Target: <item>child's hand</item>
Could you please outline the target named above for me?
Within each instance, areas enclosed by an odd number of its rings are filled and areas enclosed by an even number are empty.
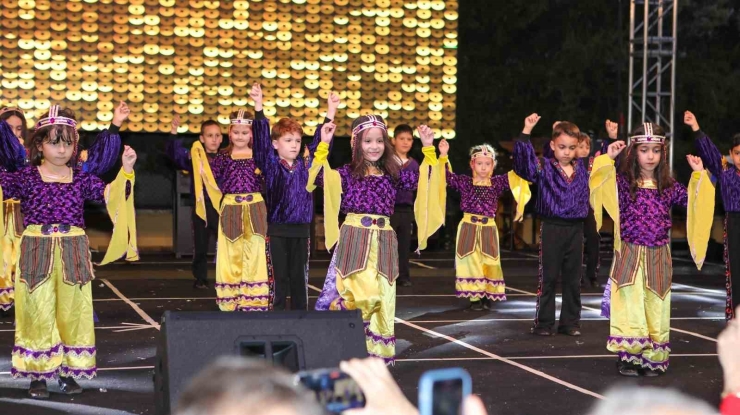
[[[684,116],[684,123],[692,128],[692,132],[693,130],[695,132],[700,130],[700,128],[697,120],[694,114],[690,111],[685,111]]]
[[[127,119],[130,113],[130,110],[125,102],[120,101],[119,105],[115,108],[111,124],[115,125],[119,127],[121,126],[123,122]]]
[[[341,101],[338,94],[332,91],[329,95],[327,99],[328,109],[327,114],[327,118],[332,120],[335,118],[336,112]]]
[[[607,155],[613,160],[615,160],[620,153],[626,148],[626,144],[622,141],[616,141],[608,146]]]
[[[608,134],[609,139],[614,140],[616,140],[618,136],[618,130],[619,126],[618,123],[612,122],[613,121],[607,119],[605,122],[605,127]]]
[[[438,148],[440,153],[440,157],[443,157],[448,155],[449,147],[449,143],[445,140],[447,139],[443,139],[438,143]]]
[[[249,96],[254,100],[255,104],[255,111],[260,111],[264,108],[262,107],[263,101],[263,94],[259,83],[254,83],[250,91]]]
[[[122,162],[123,168],[126,173],[133,173],[133,167],[137,158],[137,155],[134,149],[129,146],[124,146],[124,151],[122,157]]]
[[[173,117],[171,124],[171,133],[172,135],[176,135],[178,131],[178,127],[180,126],[180,116],[181,115],[177,114]]]
[[[321,141],[328,144],[330,143],[333,137],[336,127],[335,123],[329,122],[331,123],[326,123],[322,125],[321,132]]]
[[[531,134],[532,129],[533,129],[541,118],[538,114],[534,113],[525,118],[523,133],[526,134]]]
[[[417,129],[417,131],[421,140],[423,147],[433,146],[434,134],[432,129],[426,125],[420,125]]]
[[[687,160],[693,171],[703,171],[704,169],[703,163],[700,157],[695,156],[691,155],[687,155]]]

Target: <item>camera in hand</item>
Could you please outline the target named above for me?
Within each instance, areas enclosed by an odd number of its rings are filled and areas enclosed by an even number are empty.
[[[297,374],[297,381],[301,382],[303,385],[314,392],[319,403],[330,413],[337,414],[349,409],[365,407],[365,398],[359,386],[350,376],[337,369],[319,369],[321,370],[305,371]]]

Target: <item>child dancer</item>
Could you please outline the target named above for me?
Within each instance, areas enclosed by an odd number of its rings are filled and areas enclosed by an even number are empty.
[[[443,139],[439,145],[441,164],[446,164],[446,183],[461,194],[460,203],[464,216],[458,227],[455,264],[456,276],[456,296],[470,298],[472,309],[478,311],[491,308],[493,301],[506,301],[504,277],[501,267],[499,243],[495,217],[499,198],[504,191],[511,190],[517,202],[517,210],[516,221],[521,220],[525,206],[531,197],[528,183],[511,171],[505,175],[492,176],[496,163],[496,152],[489,144],[476,145],[470,149],[470,166],[474,176],[459,175],[452,172],[448,159],[449,144]]]
[[[19,251],[20,241],[24,228],[20,200],[7,197],[3,201],[4,227],[2,254],[3,267],[0,276],[0,315],[6,316],[13,304],[13,289],[17,255]],[[101,132],[90,149],[81,151],[77,166],[86,172],[96,175],[101,175],[110,169],[117,160],[121,141],[118,132],[122,124],[127,118],[130,111],[125,103],[121,102],[114,112],[113,119],[109,129]],[[5,108],[0,110],[0,141],[4,147],[0,152],[0,171],[14,172],[28,165],[27,151],[24,144],[28,134],[26,119],[22,111],[17,108]]]
[[[391,227],[395,230],[398,239],[399,275],[398,281],[401,286],[407,287],[412,285],[410,278],[409,266],[411,242],[411,237],[413,229],[414,213],[414,191],[398,190],[396,196],[396,200],[394,208],[394,212],[390,219]],[[402,170],[406,170],[414,172],[419,172],[419,163],[408,155],[413,145],[413,130],[409,125],[401,124],[394,129],[394,135],[392,143]]]
[[[46,117],[39,120],[29,144],[31,165],[13,173],[0,173],[0,183],[3,195],[20,199],[26,227],[22,235],[15,282],[16,312],[15,344],[12,354],[12,376],[32,379],[29,394],[35,398],[49,398],[45,380],[57,377],[63,393],[72,394],[83,392],[74,378],[91,378],[96,375],[95,357],[96,353],[91,290],[91,281],[94,277],[83,219],[84,201],[89,200],[107,203],[108,212],[114,223],[114,232],[102,265],[126,256],[126,260],[138,260],[132,190],[134,179],[133,166],[136,159],[134,150],[126,146],[122,159],[123,168],[114,182],[107,186],[102,180],[77,168],[77,139],[76,122],[71,111],[61,111],[53,105]]]
[[[724,208],[726,213],[724,239],[724,258],[726,265],[726,285],[727,291],[726,320],[734,319],[734,310],[740,303],[740,288],[733,291],[733,287],[740,287],[740,170],[740,134],[736,134],[732,140],[729,153],[732,164],[723,162],[724,158],[712,141],[700,128],[695,116],[689,110],[684,113],[684,122],[691,127],[695,134],[697,151],[707,169],[719,182]]]
[[[274,309],[281,310],[286,309],[286,297],[290,294],[291,302],[290,308],[294,310],[306,310],[308,306],[307,282],[310,245],[310,226],[313,216],[313,201],[312,194],[306,190],[308,179],[308,167],[313,159],[315,151],[320,139],[321,126],[317,127],[313,142],[308,145],[309,154],[307,158],[302,157],[300,152],[303,130],[295,120],[284,118],[274,125],[271,133],[259,129],[270,126],[265,122],[254,123],[254,157],[265,178],[265,196],[267,204],[269,246],[275,277],[275,292]],[[325,123],[331,122],[335,116],[339,101],[338,95],[331,93],[328,99],[328,108]],[[258,107],[262,105],[262,93],[260,85],[255,83],[250,94]],[[257,111],[256,120],[265,120],[263,111]]]
[[[203,195],[205,200],[204,205],[205,216],[206,220],[202,219],[193,208],[191,216],[193,235],[193,251],[192,272],[195,279],[193,286],[196,289],[208,289],[207,268],[207,256],[211,237],[217,238],[218,232],[218,213],[210,200],[209,193],[207,192]],[[171,138],[167,143],[166,152],[179,170],[185,170],[190,174],[191,180],[190,187],[193,200],[195,196],[193,173],[193,162],[190,151],[183,144],[181,139],[177,139],[177,131],[180,121],[179,115],[175,115],[172,122]],[[204,150],[207,162],[211,164],[218,153],[223,138],[220,125],[215,120],[206,120],[201,124],[199,140]]]
[[[268,273],[268,251],[266,246],[267,224],[266,206],[260,192],[262,188],[262,176],[252,156],[253,123],[260,124],[255,130],[264,135],[269,135],[268,121],[264,118],[253,120],[251,115],[243,110],[232,112],[229,133],[230,144],[209,163],[199,140],[195,142],[192,149],[196,202],[196,212],[201,219],[206,220],[204,188],[220,215],[216,263],[216,281],[217,303],[222,311],[268,311],[271,306],[271,277]],[[262,111],[262,102],[256,102],[255,111]],[[270,136],[263,136],[260,140],[268,140]]]
[[[324,207],[326,242],[328,250],[337,242],[322,293],[316,305],[316,310],[360,309],[364,320],[368,353],[392,363],[395,355],[395,342],[394,327],[396,286],[394,282],[398,276],[397,238],[389,223],[398,190],[418,190],[416,202],[416,216],[419,233],[419,249],[425,249],[427,237],[443,223],[444,215],[439,192],[442,184],[440,171],[430,173],[432,164],[439,168],[433,145],[433,132],[426,126],[419,127],[425,158],[418,173],[401,169],[394,156],[383,118],[377,115],[365,115],[353,121],[351,141],[353,157],[351,163],[336,170],[331,169],[326,160],[329,146],[335,127],[334,123],[325,124],[310,173],[308,190],[313,191],[315,184],[324,187]],[[340,208],[347,216],[339,231],[337,216]]]
[[[669,232],[672,226],[670,212],[672,206],[688,207],[687,236],[693,257],[699,269],[703,263],[711,227],[714,204],[714,188],[698,157],[686,156],[693,171],[689,190],[671,178],[666,161],[665,135],[662,128],[652,123],[644,123],[631,132],[629,149],[617,172],[613,161],[626,146],[623,142],[611,143],[606,154],[594,160],[593,173],[590,180],[591,198],[597,225],[601,225],[601,213],[605,208],[615,223],[615,255],[611,270],[610,333],[606,349],[618,354],[617,370],[623,376],[657,376],[667,370],[670,347],[670,307],[672,272]]]
[[[525,125],[521,135],[514,148],[514,171],[522,178],[538,185],[536,209],[542,221],[540,233],[540,275],[535,318],[531,333],[537,335],[550,336],[555,322],[555,290],[558,277],[562,278],[562,306],[558,333],[580,337],[580,314],[581,310],[580,287],[583,247],[583,224],[588,212],[588,180],[590,172],[590,159],[577,159],[576,152],[580,131],[576,125],[569,122],[560,122],[554,126],[550,146],[555,158],[538,158],[530,141],[530,133],[541,117],[533,113],[525,119]]]

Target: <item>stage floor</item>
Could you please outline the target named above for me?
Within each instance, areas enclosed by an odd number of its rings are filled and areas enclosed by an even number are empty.
[[[461,366],[472,374],[474,392],[482,397],[491,415],[536,414],[540,415],[585,414],[603,395],[609,387],[620,384],[651,385],[674,388],[717,405],[722,387],[722,375],[716,352],[716,338],[724,326],[724,265],[706,263],[701,273],[686,259],[674,258],[674,281],[672,297],[671,365],[667,375],[655,378],[622,378],[615,369],[616,357],[605,349],[609,328],[608,321],[599,316],[601,291],[585,288],[583,292],[582,337],[560,335],[544,338],[529,334],[535,307],[537,284],[537,255],[505,250],[502,254],[508,301],[494,304],[493,310],[481,312],[467,310],[468,300],[454,297],[454,272],[451,254],[431,253],[414,260],[412,272],[413,287],[398,289],[396,329],[398,361],[391,371],[410,401],[416,402],[418,379],[425,370]],[[28,380],[15,380],[10,377],[10,359],[13,342],[13,323],[11,319],[0,320],[0,414],[154,414],[153,370],[158,322],[165,310],[217,310],[214,290],[193,290],[188,260],[145,258],[141,263],[101,267],[93,284],[94,307],[100,321],[96,326],[98,377],[91,381],[80,381],[85,393],[71,397],[59,394],[56,383],[49,383],[51,400],[38,401],[27,398]],[[328,257],[311,260],[310,296],[313,304],[322,285]],[[601,281],[606,282],[609,261],[602,261]]]

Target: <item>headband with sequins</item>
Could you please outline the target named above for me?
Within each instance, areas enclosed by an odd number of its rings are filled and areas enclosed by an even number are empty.
[[[350,142],[352,149],[355,145],[360,133],[365,130],[373,128],[379,128],[385,132],[387,132],[387,127],[383,121],[381,117],[374,115],[366,115],[367,120],[359,124],[352,130],[352,134]]]
[[[23,111],[19,108],[15,107],[8,107],[0,109],[0,116],[1,116],[6,113],[18,113],[22,116],[24,116],[24,115]]]
[[[74,119],[58,115],[59,113],[59,105],[52,105],[50,109],[47,117],[38,120],[35,125],[35,129],[38,130],[45,127],[55,125],[62,125],[71,127],[76,130],[77,126],[77,123]]]
[[[494,149],[488,144],[483,144],[485,145],[481,145],[479,150],[471,154],[471,160],[478,158],[491,158],[495,163],[496,159],[496,153]]]
[[[630,136],[630,142],[633,144],[644,144],[648,143],[665,144],[665,136],[654,134],[653,127],[652,123],[647,122],[643,124],[644,134]]]
[[[232,125],[251,125],[253,124],[253,120],[248,118],[244,118],[245,111],[243,109],[239,109],[237,116],[235,119],[230,119],[231,126]]]

